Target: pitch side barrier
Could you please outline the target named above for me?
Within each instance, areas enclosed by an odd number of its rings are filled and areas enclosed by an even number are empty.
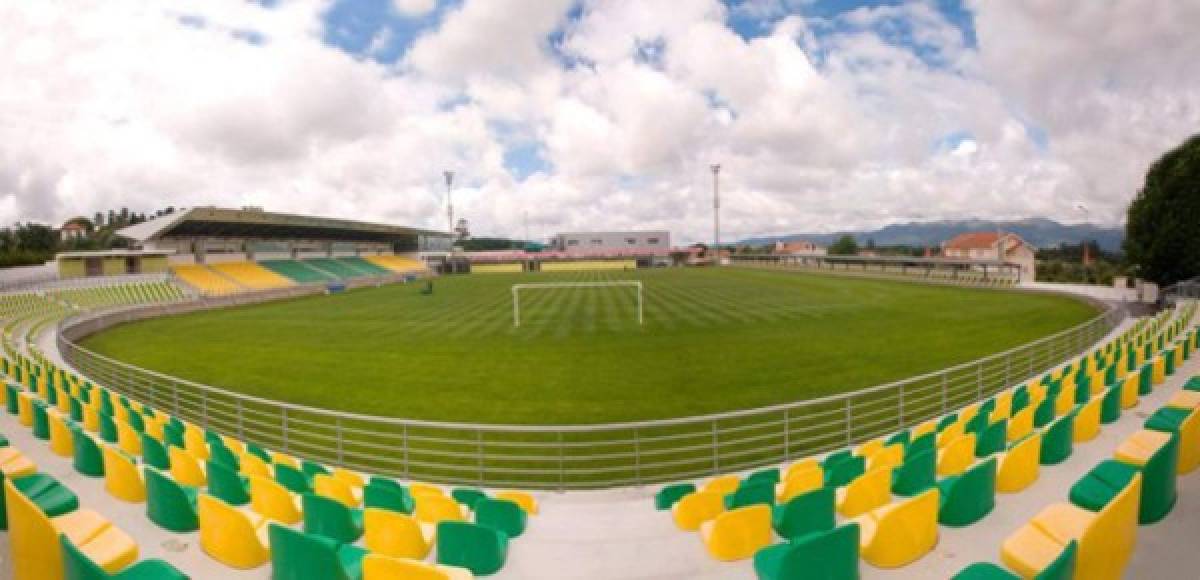
[[[1051,370],[1069,358],[1092,349],[1126,319],[1126,310],[1114,307],[1081,324],[1006,351],[930,373],[837,395],[752,409],[681,418],[587,425],[512,425],[412,420],[322,409],[256,397],[155,372],[96,353],[77,344],[81,338],[124,322],[217,306],[214,301],[137,308],[68,318],[58,325],[57,347],[62,359],[95,383],[211,430],[314,461],[396,477],[457,484],[563,490],[634,486],[727,473],[819,454],[895,432],[954,411]],[[229,297],[229,304],[288,297],[273,295]],[[292,289],[297,297],[313,290]],[[402,383],[394,392],[379,396],[403,394]]]

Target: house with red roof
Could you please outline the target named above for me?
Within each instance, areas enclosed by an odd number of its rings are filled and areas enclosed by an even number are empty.
[[[996,261],[1020,266],[1022,280],[1031,281],[1035,279],[1036,267],[1035,248],[1016,234],[1001,232],[967,232],[956,236],[942,244],[942,256],[949,259]]]

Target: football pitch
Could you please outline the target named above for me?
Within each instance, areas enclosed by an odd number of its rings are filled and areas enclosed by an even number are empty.
[[[83,346],[142,367],[244,393],[316,407],[407,418],[517,424],[577,424],[685,416],[761,406],[848,391],[930,371],[998,352],[1083,322],[1098,313],[1092,305],[1061,296],[776,271],[726,268],[476,275],[436,278],[432,295],[419,292],[424,283],[389,286],[149,320],[120,326],[88,338]],[[514,327],[511,285],[547,282],[591,282],[636,279],[644,284],[644,325],[637,322],[636,290],[629,287],[538,289],[521,292],[521,327]]]

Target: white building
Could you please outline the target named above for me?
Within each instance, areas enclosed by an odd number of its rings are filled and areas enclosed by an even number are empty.
[[[582,232],[558,233],[551,240],[552,249],[567,252],[610,252],[625,253],[630,252],[660,254],[667,252],[670,248],[670,233],[666,231],[629,231],[615,232]]]
[[[942,244],[942,255],[947,258],[977,260],[990,260],[1020,266],[1022,280],[1034,281],[1036,268],[1035,249],[1015,233],[987,232],[970,232],[961,234]]]

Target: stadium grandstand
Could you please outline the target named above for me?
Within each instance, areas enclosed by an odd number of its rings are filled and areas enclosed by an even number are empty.
[[[300,285],[323,285],[339,288],[343,283],[404,279],[441,269],[449,250],[450,234],[382,224],[266,212],[254,209],[226,209],[205,207],[183,210],[122,229],[117,233],[135,244],[132,251],[91,253],[75,252],[58,256],[61,278],[163,272],[196,294],[212,297],[289,288]]]

